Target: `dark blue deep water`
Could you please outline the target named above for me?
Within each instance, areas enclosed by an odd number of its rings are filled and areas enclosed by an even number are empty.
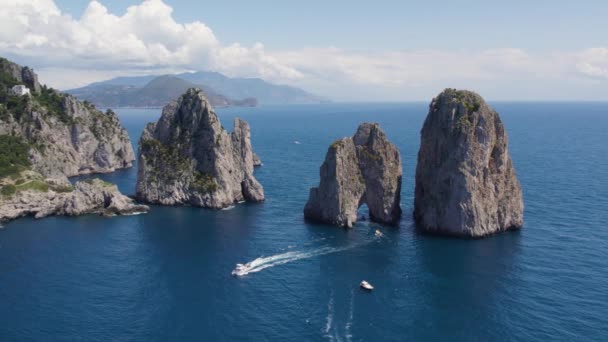
[[[244,204],[223,212],[192,208],[153,207],[148,215],[112,218],[92,216],[76,218],[19,219],[0,228],[0,341],[171,341],[202,340],[261,341],[439,341],[443,340],[514,341],[585,340],[606,341],[608,337],[608,103],[495,103],[510,136],[510,149],[525,195],[525,227],[522,231],[506,233],[481,240],[463,240],[417,235],[411,219],[416,152],[427,103],[402,104],[330,105],[220,109],[223,125],[230,130],[236,113],[252,124],[252,144],[265,163],[255,174],[265,188],[267,200],[264,204]],[[359,223],[352,231],[305,223],[301,215],[310,187],[318,183],[318,170],[329,144],[337,138],[353,134],[359,122],[379,121],[390,139],[400,148],[404,165],[403,203],[404,215],[399,228],[380,227],[386,237],[374,238],[375,224]],[[124,110],[118,111],[135,143],[145,122],[156,120],[161,110]],[[134,194],[135,168],[103,176],[129,194]],[[239,279],[229,275],[236,264],[255,260],[259,271]],[[364,278],[377,287],[373,293],[362,292],[357,286]]]

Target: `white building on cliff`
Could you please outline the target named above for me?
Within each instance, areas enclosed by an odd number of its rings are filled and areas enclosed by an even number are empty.
[[[10,93],[13,95],[18,96],[30,95],[30,89],[28,88],[24,85],[15,85],[10,89]]]

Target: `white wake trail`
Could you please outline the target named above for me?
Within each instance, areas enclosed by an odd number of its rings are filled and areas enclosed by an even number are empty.
[[[348,320],[345,326],[345,335],[346,339],[348,342],[352,341],[352,335],[353,337],[351,330],[352,325],[354,316],[354,291],[352,288],[351,291],[350,304]]]
[[[342,247],[338,248],[330,247],[324,247],[309,251],[295,251],[279,254],[273,256],[258,258],[245,265],[248,265],[247,273],[254,273],[259,272],[265,269],[288,263],[295,261],[338,252],[352,248],[354,247]]]
[[[238,264],[236,269],[232,273],[233,275],[240,276],[244,276],[248,274],[259,272],[266,269],[285,264],[299,260],[340,252],[355,248],[372,242],[379,238],[375,237],[367,242],[357,243],[341,247],[324,246],[313,249],[297,251],[298,250],[291,251],[270,256],[257,258],[245,264]]]
[[[333,291],[330,295],[330,299],[327,306],[328,313],[326,317],[325,334],[325,336],[330,338],[330,340],[332,336],[328,333],[330,332],[333,325],[334,308],[333,301]]]

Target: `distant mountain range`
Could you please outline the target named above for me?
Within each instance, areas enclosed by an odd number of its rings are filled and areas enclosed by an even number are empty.
[[[105,81],[93,83],[81,88],[66,91],[82,100],[86,100],[101,108],[116,107],[160,107],[177,98],[189,88],[194,87],[201,88],[206,94],[212,105],[217,107],[234,106],[255,106],[259,104],[306,104],[327,102],[327,100],[298,88],[282,85],[276,85],[257,78],[230,78],[217,72],[197,72],[173,75],[128,77],[120,77]]]

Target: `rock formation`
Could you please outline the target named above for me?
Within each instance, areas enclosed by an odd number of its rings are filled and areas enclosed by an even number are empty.
[[[79,182],[73,187],[65,177],[90,173],[109,172],[132,165],[134,155],[128,134],[112,111],[102,113],[86,102],[82,103],[71,96],[40,85],[35,72],[0,57],[0,220],[7,220],[28,215],[39,217],[51,215],[78,215],[91,213],[116,214],[146,211],[148,207],[136,205],[127,197],[121,194],[116,187],[103,181]],[[8,91],[17,84],[25,85],[30,89],[31,95],[17,96]]]
[[[31,147],[29,152],[33,169],[46,176],[72,176],[91,173],[104,173],[131,166],[135,158],[128,134],[120,123],[116,114],[109,110],[105,113],[98,111],[91,104],[81,102],[71,96],[40,85],[36,76],[31,69],[19,66],[4,59],[0,59],[0,120],[0,135],[22,136]],[[25,83],[32,92],[31,96],[16,97],[7,95],[6,91],[11,85]]]
[[[368,205],[370,219],[377,222],[391,224],[396,224],[401,216],[400,199],[402,170],[402,166],[399,152],[394,145],[390,143],[378,124],[365,123],[360,125],[354,137],[337,140],[328,149],[325,160],[320,169],[320,187],[311,188],[309,198],[304,210],[305,219],[322,222],[345,227],[351,227],[357,220],[357,210],[363,203]]]
[[[251,146],[249,125],[238,118],[234,120],[234,130],[230,135],[222,126],[218,118],[201,90],[192,88],[179,98],[178,102],[172,102],[163,109],[162,115],[158,122],[148,124],[144,130],[139,142],[137,196],[142,201],[167,205],[191,205],[212,208],[224,208],[236,202],[247,201],[258,202],[264,200],[263,188],[253,175],[254,165],[254,154]]]
[[[28,171],[21,174],[22,180],[21,184],[3,184],[0,199],[0,222],[14,219],[24,216],[35,216],[35,218],[41,218],[52,215],[61,215],[74,216],[88,214],[98,214],[109,216],[133,214],[147,212],[149,208],[147,206],[134,204],[133,200],[121,194],[115,185],[98,179],[77,182],[73,187],[66,178],[44,179],[39,173]]]
[[[506,132],[498,114],[475,92],[447,89],[433,99],[421,133],[421,142],[416,173],[415,205],[414,216],[419,228],[428,232],[470,237],[479,237],[504,230],[521,227],[523,223],[523,204],[522,193],[507,147],[508,141]]]
[[[29,88],[32,93],[40,94],[41,90],[41,86],[38,80],[37,76],[31,68],[27,67],[22,67],[5,59],[0,57],[0,70],[11,79],[13,79],[16,83],[25,85]]]
[[[254,167],[264,166],[263,165],[263,163],[259,156],[255,153],[253,153],[253,163]]]

